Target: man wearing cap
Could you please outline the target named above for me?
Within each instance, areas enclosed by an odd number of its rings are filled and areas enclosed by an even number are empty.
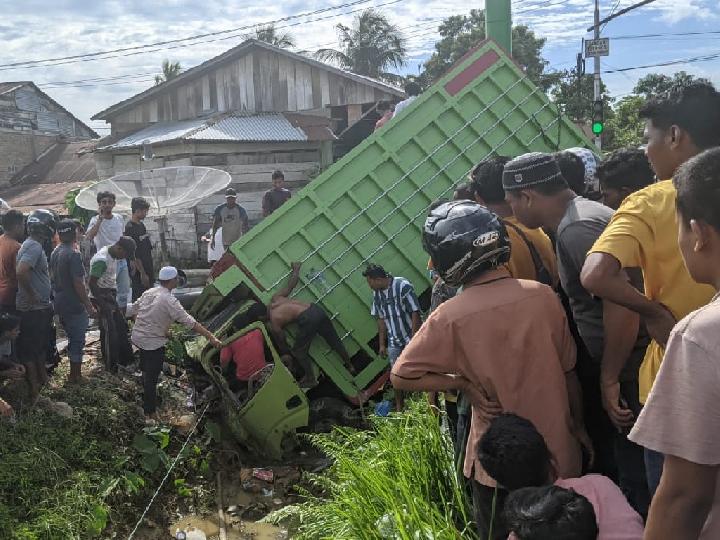
[[[586,365],[578,365],[585,398],[586,424],[596,449],[597,463],[596,471],[616,479],[635,509],[643,515],[647,514],[649,499],[644,470],[643,451],[619,431],[633,426],[633,415],[641,410],[638,398],[638,371],[648,344],[646,333],[640,330],[639,317],[622,307],[595,298],[581,285],[580,274],[587,254],[610,222],[613,212],[609,207],[577,195],[567,182],[555,158],[551,154],[531,153],[519,157],[506,164],[503,180],[508,201],[515,215],[527,227],[540,227],[554,236],[561,284],[569,299],[573,317],[590,358]],[[620,327],[604,325],[604,314],[614,312],[624,322]],[[605,408],[610,416],[602,410],[601,385]]]
[[[237,194],[234,188],[227,188],[225,194],[226,198],[226,202],[218,206],[215,210],[210,245],[211,249],[215,249],[215,234],[218,228],[222,227],[223,248],[226,250],[238,239],[249,230],[248,216],[244,208],[236,203]]]
[[[220,348],[222,344],[213,334],[187,313],[172,292],[178,283],[178,273],[176,267],[166,266],[159,271],[159,286],[149,289],[135,302],[128,307],[127,316],[136,318],[131,337],[133,344],[140,349],[140,363],[143,376],[143,408],[148,422],[152,423],[155,419],[157,403],[156,388],[165,358],[165,346],[168,340],[168,333],[172,323],[180,323],[204,336],[215,348]]]
[[[118,363],[126,365],[132,361],[132,348],[129,342],[127,324],[124,316],[117,302],[117,267],[120,262],[133,257],[135,252],[135,242],[127,236],[121,236],[117,243],[102,248],[91,258],[89,286],[93,303],[98,311],[101,335],[101,348],[106,368],[112,372],[116,372]]]
[[[85,286],[85,272],[80,253],[76,250],[75,245],[77,238],[77,224],[72,220],[63,220],[58,224],[57,231],[61,243],[54,250],[50,259],[50,272],[54,301],[54,310],[57,315],[68,339],[68,355],[70,362],[70,370],[68,382],[72,384],[81,382],[81,366],[86,334],[89,324],[89,317],[96,317],[96,312],[88,296]]]

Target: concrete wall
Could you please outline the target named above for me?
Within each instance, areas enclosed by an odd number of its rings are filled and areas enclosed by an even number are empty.
[[[31,132],[19,132],[0,129],[0,185],[7,185],[12,177],[24,167],[28,165],[38,158],[43,152],[47,150],[57,142],[57,137],[53,136],[36,135]]]
[[[246,209],[252,226],[262,219],[262,198],[265,192],[272,187],[270,174],[277,169],[284,171],[287,188],[294,192],[302,188],[321,168],[329,165],[331,157],[331,141],[320,143],[312,143],[238,144],[223,143],[209,144],[180,144],[153,148],[155,159],[148,161],[141,161],[139,152],[127,153],[94,152],[99,178],[105,179],[121,173],[154,168],[191,165],[212,167],[229,172],[232,178],[231,185],[238,193],[238,203]],[[211,229],[213,212],[225,199],[222,191],[210,196],[195,208],[173,213],[168,219],[166,235],[169,253],[173,259],[186,266],[207,260],[206,245],[198,240]],[[145,223],[156,247],[156,256],[160,253],[158,226],[151,213]]]

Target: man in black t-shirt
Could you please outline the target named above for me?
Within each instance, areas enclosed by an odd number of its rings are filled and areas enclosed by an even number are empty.
[[[136,244],[135,259],[127,263],[131,273],[132,293],[133,302],[137,300],[145,290],[150,288],[154,279],[154,274],[152,254],[152,244],[143,221],[147,216],[150,206],[144,198],[136,197],[131,200],[132,215],[125,227],[124,235],[133,239]]]
[[[289,200],[291,196],[291,192],[284,187],[284,174],[279,170],[275,170],[272,175],[272,180],[273,188],[265,193],[262,202],[263,216],[266,217],[273,213],[276,210],[283,204]]]

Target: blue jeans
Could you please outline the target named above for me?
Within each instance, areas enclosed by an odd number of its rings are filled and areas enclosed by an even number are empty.
[[[391,368],[392,368],[402,352],[405,347],[397,347],[388,345],[387,350],[388,358]]]
[[[117,266],[116,283],[117,281],[117,302],[119,307],[124,310],[131,299],[131,284],[128,267],[126,258],[118,261]]]
[[[663,454],[647,448],[644,448],[644,457],[649,493],[651,499],[653,498],[658,487],[662,475],[664,459],[664,455]]]
[[[84,309],[81,313],[60,315],[60,320],[68,340],[68,356],[71,363],[81,363],[85,346],[86,334],[89,324],[89,319],[86,311]]]

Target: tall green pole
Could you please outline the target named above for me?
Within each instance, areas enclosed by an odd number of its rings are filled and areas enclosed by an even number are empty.
[[[486,37],[493,40],[512,56],[511,6],[511,0],[486,0],[485,8],[486,28]]]

